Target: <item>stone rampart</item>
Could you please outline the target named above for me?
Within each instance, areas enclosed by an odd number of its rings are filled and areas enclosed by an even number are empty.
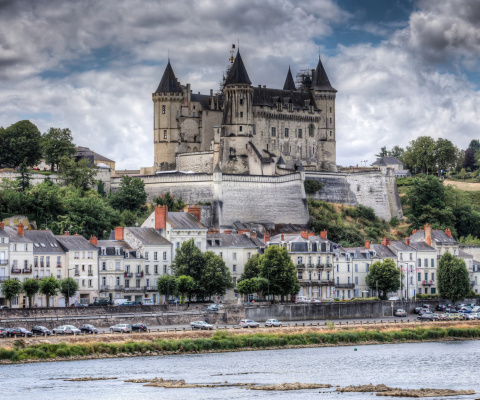
[[[192,171],[204,173],[212,173],[214,167],[213,165],[214,155],[214,151],[206,151],[202,152],[181,153],[176,156],[176,168],[182,171]]]

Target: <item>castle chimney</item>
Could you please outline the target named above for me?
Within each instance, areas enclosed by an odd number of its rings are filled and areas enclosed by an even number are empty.
[[[265,244],[270,241],[270,233],[266,231],[264,233],[264,240],[263,240]]]
[[[320,232],[320,237],[325,240],[327,239],[327,231],[324,230]]]
[[[425,242],[429,245],[431,246],[432,228],[432,227],[430,224],[426,223],[424,227],[425,237]]]
[[[200,222],[201,216],[201,210],[200,206],[196,205],[187,205],[184,209],[183,211],[191,214],[196,218],[198,222]]]
[[[91,235],[90,238],[90,243],[94,245],[95,246],[97,246],[97,237],[95,235]]]
[[[114,239],[117,240],[124,240],[124,227],[115,227],[114,232]]]
[[[282,232],[281,237],[281,241],[284,241],[284,235]]]
[[[18,233],[20,236],[24,236],[24,226],[22,222],[20,222],[18,226]]]
[[[404,242],[408,247],[410,244],[410,239],[408,236],[404,238]]]
[[[301,233],[301,237],[305,239],[308,239],[308,231],[302,230]]]
[[[372,243],[368,240],[365,240],[365,247],[366,249],[370,249],[370,244]]]
[[[451,238],[452,236],[451,230],[448,228],[445,230],[445,234],[449,237]]]
[[[155,208],[155,217],[154,215],[155,223],[155,227],[154,225],[155,230],[164,229],[166,228],[166,222],[168,218],[168,206],[164,205],[157,205]]]

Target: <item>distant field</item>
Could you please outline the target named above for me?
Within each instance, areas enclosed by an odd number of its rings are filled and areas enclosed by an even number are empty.
[[[480,191],[480,183],[476,183],[466,182],[457,181],[445,180],[443,185],[449,185],[461,190],[468,191]]]

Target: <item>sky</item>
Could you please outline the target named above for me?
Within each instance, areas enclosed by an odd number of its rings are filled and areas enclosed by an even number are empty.
[[[466,148],[471,139],[480,139],[480,0],[198,0],[194,1],[86,0],[81,1],[49,0],[0,0],[0,126],[6,127],[20,120],[29,119],[44,133],[51,127],[70,128],[77,145],[86,146],[117,162],[117,169],[134,169],[153,165],[153,104],[151,96],[158,86],[169,56],[175,73],[181,84],[190,83],[193,91],[208,94],[210,89],[216,90],[227,66],[232,42],[240,45],[242,57],[253,85],[282,88],[290,65],[294,74],[302,69],[315,67],[320,54],[331,83],[338,90],[336,102],[337,162],[341,166],[371,164],[382,146],[407,145],[421,134],[449,139],[460,148]]]

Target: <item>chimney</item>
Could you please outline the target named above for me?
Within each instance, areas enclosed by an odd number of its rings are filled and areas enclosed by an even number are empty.
[[[93,235],[91,235],[90,238],[90,243],[94,245],[95,246],[97,246],[97,237]]]
[[[24,226],[22,222],[20,222],[18,226],[18,233],[20,236],[24,236]]]
[[[282,232],[281,237],[281,241],[284,241],[284,235]]]
[[[191,214],[196,218],[198,222],[200,222],[201,216],[201,210],[200,206],[196,205],[187,205],[184,209],[183,211]]]
[[[325,231],[321,231],[320,234],[320,236],[321,238],[326,240],[327,238],[327,231],[323,230]]]
[[[68,231],[64,231],[64,236],[70,236],[70,232]]]
[[[308,234],[309,237],[315,236],[315,233],[312,231],[311,230]]]
[[[114,232],[114,239],[117,240],[124,240],[124,227],[115,227]]]
[[[452,236],[451,230],[448,228],[445,230],[445,234],[449,237],[451,238]]]
[[[391,244],[391,242],[390,238],[384,237],[384,238],[381,243],[382,245],[387,246]]]
[[[404,243],[408,246],[410,245],[410,239],[407,235],[404,239]]]
[[[431,246],[432,228],[432,226],[427,223],[426,223],[424,227],[425,237],[425,242],[429,245]]]
[[[257,233],[255,232],[251,232],[251,235],[250,236],[252,239],[257,238]]]
[[[412,235],[418,232],[417,228],[416,230],[415,228],[412,232]]]
[[[0,226],[3,230],[4,228],[4,223],[2,222],[0,222]]]
[[[301,237],[305,239],[308,239],[308,231],[304,231],[306,230],[302,231],[301,232]]]
[[[365,247],[366,249],[370,249],[370,244],[372,243],[368,240],[365,240]]]
[[[157,205],[155,208],[155,217],[154,215],[155,223],[155,227],[154,225],[155,230],[164,229],[166,229],[166,222],[168,218],[168,206],[164,205]]]
[[[270,241],[270,233],[267,231],[265,231],[264,234],[264,240],[263,240],[265,244]]]

